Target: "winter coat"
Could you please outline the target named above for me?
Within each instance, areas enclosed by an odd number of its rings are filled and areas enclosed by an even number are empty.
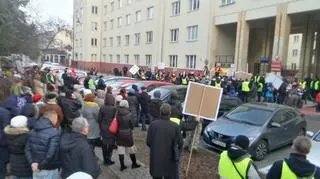
[[[106,94],[104,90],[97,90],[96,94],[96,98],[95,101],[99,106],[100,107],[104,105],[104,100],[105,94]]]
[[[84,172],[90,175],[94,178],[98,177],[100,173],[100,169],[94,154],[92,151],[86,138],[87,137],[83,135],[78,133],[64,133],[61,138],[60,148],[60,152],[61,170],[62,168],[61,176],[63,179],[68,177],[74,173],[77,172]]]
[[[4,127],[10,123],[11,116],[10,118],[10,111],[7,110],[7,109],[0,107],[0,160],[6,162],[8,162],[9,158],[8,146],[7,143],[7,137],[4,133]]]
[[[149,113],[149,105],[151,98],[149,94],[145,92],[142,92],[139,98],[139,102],[141,106],[141,112],[147,114]]]
[[[44,116],[42,115],[49,111],[55,111],[57,113],[58,119],[57,125],[55,125],[55,127],[59,127],[64,118],[64,114],[60,106],[56,104],[52,103],[48,104],[46,104],[40,108],[39,117]]]
[[[81,101],[74,99],[61,96],[58,99],[58,104],[61,108],[63,112],[64,116],[63,123],[66,124],[70,125],[72,122],[72,120],[78,117],[80,117],[80,110],[82,106]]]
[[[127,96],[127,100],[129,104],[129,109],[132,115],[132,120],[133,124],[135,124],[137,120],[138,116],[137,118],[137,112],[139,109],[139,103],[137,98],[136,95],[129,93],[128,98]]]
[[[105,90],[106,86],[104,80],[103,79],[99,79],[97,83],[97,89],[104,90]]]
[[[72,89],[75,84],[77,84],[77,80],[72,77],[67,75],[68,74],[63,74],[62,77],[64,86],[69,89]]]
[[[114,144],[115,136],[109,132],[109,127],[116,113],[115,100],[115,99],[112,94],[106,94],[105,98],[105,102],[103,106],[100,108],[99,113],[98,120],[100,128],[101,135],[103,139],[103,143],[106,144]]]
[[[148,130],[147,139],[147,144],[150,149],[150,172],[151,176],[156,177],[160,177],[164,176],[171,177],[175,178],[176,169],[175,150],[176,144],[181,151],[183,144],[183,142],[179,126],[175,123],[171,122],[168,117],[161,117],[161,119],[153,121],[150,126]]]
[[[287,160],[286,158],[285,160],[288,166],[295,174],[298,178],[303,178],[311,176],[313,173],[314,171],[314,178],[316,179],[320,178],[320,168],[309,162],[306,158],[307,157],[297,154],[290,154],[290,156]],[[281,160],[275,162],[270,169],[267,175],[267,179],[279,179],[281,178],[281,174],[283,162],[283,160]]]
[[[149,107],[149,114],[154,118],[159,118],[160,116],[160,108],[162,104],[162,103],[161,99],[157,98],[153,98],[155,99],[151,99]]]
[[[58,129],[54,128],[50,121],[48,119],[44,118],[40,118],[35,125],[33,130],[31,132],[28,139],[26,144],[25,151],[26,157],[29,163],[30,164],[34,162],[39,163],[39,169],[48,170],[50,170],[57,169],[59,166],[58,152],[59,148],[60,138],[61,135]]]
[[[28,177],[32,176],[32,171],[30,165],[25,156],[25,151],[24,151],[28,136],[29,131],[30,132],[28,128],[13,128],[8,125],[4,130],[6,135],[7,135],[8,141],[8,145],[10,156],[10,167],[11,175],[19,177]]]
[[[119,127],[118,132],[116,136],[116,141],[118,146],[122,146],[129,147],[133,146],[133,136],[132,131],[133,127],[132,118],[132,114],[129,110],[128,108],[122,107],[118,107],[117,112],[118,110],[117,118]]]
[[[36,113],[36,108],[34,104],[31,104],[27,103],[22,109],[21,113],[19,114],[22,115],[28,118],[28,126],[26,126],[30,129],[32,129],[35,124],[37,120],[36,117],[35,118],[37,111]]]
[[[169,117],[175,118],[182,119],[183,115],[182,114],[182,106],[181,102],[177,99],[175,98],[171,98],[169,102],[168,102],[171,106],[171,116]]]
[[[98,122],[99,108],[98,104],[93,102],[84,102],[84,105],[82,109],[82,116],[87,119],[89,126],[89,131],[88,136],[87,134],[88,139],[93,139],[100,138],[100,130]]]

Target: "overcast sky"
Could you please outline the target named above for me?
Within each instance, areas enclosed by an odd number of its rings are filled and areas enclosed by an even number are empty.
[[[51,18],[60,18],[64,20],[69,24],[72,25],[73,2],[73,0],[31,0],[28,8],[28,12],[35,18],[36,18],[41,21],[44,21]]]

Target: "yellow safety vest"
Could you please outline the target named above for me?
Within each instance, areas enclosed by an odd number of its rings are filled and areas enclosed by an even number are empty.
[[[217,83],[219,82],[215,82],[215,87],[217,87],[221,88],[221,82]]]
[[[242,83],[242,91],[245,92],[250,92],[249,82],[245,81]]]
[[[314,90],[318,90],[319,88],[319,81],[315,81],[314,84]]]
[[[260,83],[258,85],[258,92],[263,92],[263,85],[264,84]]]
[[[250,157],[245,158],[242,160],[238,162],[234,162],[232,163],[232,160],[229,158],[228,153],[229,152],[225,151],[221,153],[219,163],[219,173],[221,177],[229,179],[238,179],[247,178],[247,173],[249,165],[250,167],[251,161],[252,161]],[[239,173],[237,171],[238,169]],[[235,165],[235,167],[233,166]],[[234,165],[233,164],[234,163]]]
[[[289,167],[285,161],[284,160],[282,166],[281,179],[298,179],[298,178],[295,174]],[[302,179],[314,179],[314,173],[312,176],[306,177],[299,177],[299,179],[301,178]]]
[[[260,76],[254,76],[254,82],[257,83],[260,81]]]
[[[186,78],[183,78],[182,81],[182,85],[187,85],[187,83],[188,83]]]
[[[301,87],[302,89],[306,89],[306,81],[305,81],[301,83]]]
[[[180,119],[176,118],[170,118],[170,121],[179,125],[180,125]]]

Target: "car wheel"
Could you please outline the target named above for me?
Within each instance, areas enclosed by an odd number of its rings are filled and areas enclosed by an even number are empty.
[[[267,154],[268,152],[268,144],[265,140],[261,140],[257,142],[253,150],[253,159],[259,161],[263,160]]]

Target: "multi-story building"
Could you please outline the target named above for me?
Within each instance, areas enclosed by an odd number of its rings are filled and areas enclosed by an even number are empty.
[[[115,67],[121,67],[125,65],[136,65],[149,67],[157,67],[159,63],[164,63],[166,67],[174,69],[202,69],[206,60],[209,60],[211,41],[212,17],[212,1],[208,0],[190,0],[186,1],[174,0],[94,0],[90,1],[80,0],[74,0],[75,52],[75,64],[81,67],[89,68],[94,66],[109,70]]]

